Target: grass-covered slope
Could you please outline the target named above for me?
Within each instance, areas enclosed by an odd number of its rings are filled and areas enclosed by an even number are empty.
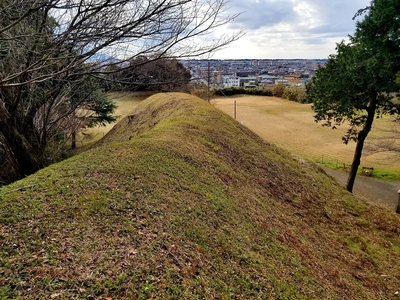
[[[315,166],[270,145],[241,125],[206,102],[186,94],[173,93],[154,95],[145,101],[128,117],[119,122],[94,149],[43,170],[34,175],[0,190],[0,298],[42,299],[136,299],[363,299],[390,299],[400,288],[400,220],[397,215],[368,205],[348,194]]]

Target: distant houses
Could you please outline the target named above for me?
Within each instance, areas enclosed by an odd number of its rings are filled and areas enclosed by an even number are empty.
[[[262,87],[265,87],[272,86],[276,83],[274,82],[280,78],[278,76],[270,75],[259,75],[258,78],[258,85]]]
[[[289,86],[303,86],[307,78],[311,78],[316,69],[321,65],[325,64],[326,60],[313,60],[299,59],[289,60],[280,59],[276,60],[270,59],[261,60],[244,59],[240,60],[181,60],[182,64],[191,71],[192,79],[200,83],[207,84],[213,87],[225,87],[223,88],[236,87],[252,88],[257,87],[269,87],[280,83]]]
[[[285,79],[277,79],[276,81],[275,79],[275,84],[282,84],[286,86],[289,86],[289,80]]]
[[[268,75],[249,76],[245,77],[241,77],[233,75],[222,75],[222,80],[221,84],[215,81],[215,85],[226,88],[235,87],[253,88],[260,87],[270,87],[279,84],[283,84],[286,86],[290,85],[288,79],[276,76]]]

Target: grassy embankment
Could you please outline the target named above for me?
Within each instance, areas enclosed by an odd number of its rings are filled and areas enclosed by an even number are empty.
[[[310,105],[298,103],[279,98],[271,97],[245,96],[227,97],[220,97],[213,100],[216,107],[233,116],[233,104],[235,99],[237,103],[237,119],[267,141],[275,144],[291,152],[295,153],[319,163],[323,163],[333,168],[343,168],[343,163],[351,164],[354,153],[355,143],[351,141],[347,146],[343,143],[341,137],[348,131],[345,124],[334,130],[323,126],[314,122],[313,113]],[[400,161],[398,152],[389,150],[394,146],[399,147],[397,136],[400,131],[398,123],[394,122],[392,118],[388,117],[376,119],[366,142],[363,153],[360,170],[362,166],[374,168],[374,176],[378,178],[400,180]]]
[[[142,101],[153,94],[155,92],[129,92],[125,93],[109,93],[108,97],[117,103],[117,107],[114,113],[117,118],[116,122],[121,120],[132,112],[135,107]],[[77,146],[79,147],[86,146],[94,142],[99,140],[104,137],[107,132],[109,132],[116,123],[110,123],[105,126],[101,126],[92,128],[87,128],[83,133],[79,133],[77,137]]]
[[[32,176],[0,189],[0,298],[43,299],[79,298],[84,299],[321,299],[388,299],[394,296],[400,285],[400,217],[367,203],[347,193],[316,166],[265,142],[245,127],[206,102],[185,94],[156,94],[140,104],[130,118],[123,118],[93,149],[42,170]]]

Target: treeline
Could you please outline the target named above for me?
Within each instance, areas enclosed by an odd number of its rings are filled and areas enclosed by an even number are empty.
[[[272,87],[256,88],[233,87],[217,89],[213,91],[214,95],[221,96],[230,96],[240,94],[254,95],[269,96],[273,96],[287,99],[291,101],[302,103],[306,103],[306,99],[305,88],[301,87],[287,87],[283,84],[280,83]]]
[[[107,67],[104,87],[106,92],[131,91],[156,91],[160,92],[177,91],[188,91],[191,78],[190,71],[185,68],[177,59],[161,58],[157,56],[152,57],[140,56],[131,61],[127,64],[118,64]]]

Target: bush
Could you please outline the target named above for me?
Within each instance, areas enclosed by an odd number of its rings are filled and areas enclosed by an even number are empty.
[[[224,96],[228,96],[240,94],[254,95],[267,96],[272,96],[272,91],[268,89],[258,88],[253,88],[233,87],[229,87],[231,88],[226,88],[218,89],[214,90],[215,94],[215,95]]]
[[[214,96],[214,91],[211,90],[209,91],[207,86],[197,85],[199,86],[193,86],[190,90],[190,94],[194,95],[202,99],[207,101]]]
[[[267,96],[273,96],[287,99],[291,101],[295,101],[301,103],[305,103],[305,89],[300,87],[294,88],[287,88],[284,84],[280,83],[271,88],[252,88],[234,87],[218,89],[213,90],[213,94],[219,96],[228,96],[240,94],[254,95]]]
[[[283,93],[282,97],[291,101],[297,101],[297,95],[296,90],[290,88],[286,88]]]
[[[303,88],[286,88],[284,91],[284,92],[282,97],[291,101],[295,101],[300,103],[304,103],[305,101],[305,89]]]
[[[306,103],[306,92],[305,88],[297,88],[297,102],[304,103]]]
[[[278,97],[283,97],[283,95],[286,89],[286,86],[284,84],[280,83],[276,85],[272,88],[272,92],[273,96]]]

